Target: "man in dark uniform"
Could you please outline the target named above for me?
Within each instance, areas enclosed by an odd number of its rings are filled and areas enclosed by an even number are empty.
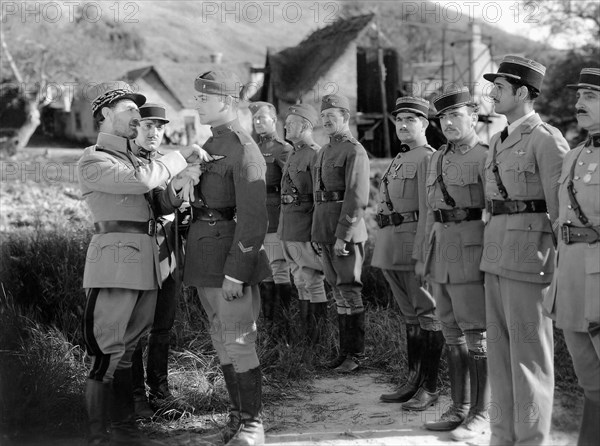
[[[489,371],[492,403],[490,418],[493,444],[548,444],[554,388],[552,321],[542,314],[542,291],[552,280],[556,236],[552,227],[558,216],[558,184],[563,156],[570,148],[558,130],[543,122],[534,110],[534,102],[541,90],[546,68],[537,62],[517,56],[505,56],[496,73],[485,73],[484,78],[494,84],[490,93],[496,113],[505,115],[510,125],[492,137],[486,165],[486,208],[491,217],[484,230],[484,248],[481,265],[485,275],[486,311]]]
[[[197,111],[202,124],[211,126],[212,137],[207,140],[203,148],[217,159],[203,167],[199,185],[194,190],[195,199],[191,201],[193,217],[187,238],[184,277],[184,284],[196,287],[211,325],[211,338],[218,355],[231,403],[231,409],[228,423],[219,435],[221,441],[232,446],[264,444],[264,431],[261,419],[262,399],[262,375],[255,345],[260,305],[259,283],[271,274],[266,253],[262,247],[267,228],[266,190],[265,183],[266,163],[257,145],[239,123],[237,116],[238,106],[244,90],[237,75],[229,71],[211,71],[201,74],[195,81]],[[180,199],[172,204],[177,207],[182,203]]]
[[[600,240],[600,68],[583,68],[578,83],[566,87],[577,90],[576,114],[579,126],[588,131],[588,138],[565,156],[559,183],[559,210],[560,238],[558,246],[557,265],[552,284],[545,298],[544,307],[556,322],[556,326],[562,329],[568,349],[571,355],[579,383],[584,390],[585,400],[578,442],[579,446],[597,444],[600,434]]]
[[[452,439],[464,441],[489,430],[489,422],[486,418],[489,401],[489,387],[487,377],[485,298],[482,273],[479,268],[482,253],[483,229],[482,211],[485,207],[485,163],[487,156],[488,146],[480,142],[475,129],[478,122],[478,105],[473,102],[468,87],[451,86],[432,100],[440,120],[440,126],[449,142],[433,154],[426,183],[428,210],[426,228],[428,244],[425,263],[425,274],[431,284],[436,304],[436,312],[442,324],[442,330],[447,346],[447,358],[451,388],[452,404],[441,416],[439,420],[425,423],[427,429],[437,431],[452,431]]]
[[[178,292],[176,275],[178,259],[182,259],[181,240],[175,240],[174,214],[157,218],[157,240],[159,247],[159,259],[162,285],[158,292],[155,314],[148,341],[148,347],[146,373],[146,381],[150,390],[150,401],[154,409],[150,408],[144,382],[143,343],[141,338],[133,354],[132,363],[134,401],[136,415],[141,418],[151,418],[154,414],[154,410],[174,410],[178,412],[193,411],[192,407],[182,403],[170,393],[168,379],[168,357],[170,341],[170,332],[174,324],[176,307],[176,299]],[[162,142],[165,131],[165,126],[169,121],[166,117],[166,108],[159,104],[145,103],[139,110],[141,117],[137,135],[132,146],[133,153],[146,162],[165,155],[157,150]]]
[[[313,138],[313,127],[318,123],[318,114],[312,106],[307,104],[297,104],[290,107],[285,126],[287,139],[293,143],[294,147],[283,170],[281,186],[281,209],[278,236],[282,242],[283,253],[294,277],[294,283],[298,291],[301,322],[313,344],[318,341],[320,330],[326,316],[327,298],[324,286],[324,276],[322,264],[311,243],[311,229],[314,205],[313,200],[313,170],[320,146],[316,144]]]
[[[140,115],[137,107],[144,104],[145,97],[132,91],[128,84],[119,81],[97,85],[99,93],[91,105],[94,119],[100,131],[96,145],[86,148],[78,164],[78,175],[82,194],[92,212],[95,230],[87,252],[83,283],[87,296],[82,328],[87,351],[92,358],[92,365],[86,385],[86,403],[90,430],[89,445],[140,445],[157,444],[144,437],[135,425],[132,383],[131,357],[140,337],[152,324],[160,275],[158,251],[155,234],[155,212],[166,213],[170,200],[175,198],[175,190],[182,185],[174,179],[169,187],[157,190],[185,169],[197,178],[200,173],[199,165],[188,167],[188,162],[200,161],[200,151],[193,147],[165,155],[159,159],[143,162],[133,153],[128,139],[137,136]],[[109,418],[111,434],[107,432]]]
[[[327,365],[339,372],[350,372],[359,368],[359,359],[364,353],[365,320],[364,307],[361,293],[362,287],[361,274],[364,257],[364,246],[367,236],[364,214],[368,201],[370,184],[369,179],[369,163],[367,154],[363,146],[352,136],[349,128],[350,106],[347,98],[339,94],[323,96],[321,107],[321,117],[325,131],[330,136],[330,142],[324,146],[318,154],[315,165],[314,182],[314,195],[315,207],[311,235],[312,241],[318,243],[322,249],[322,257],[325,275],[334,292],[338,316],[339,334],[339,355]]]
[[[272,277],[268,277],[261,286],[261,295],[263,311],[263,317],[268,321],[272,322],[283,317],[283,312],[289,310],[291,286],[289,271],[289,267],[285,260],[280,240],[277,234],[281,204],[281,184],[283,168],[292,149],[290,145],[278,136],[276,127],[277,121],[277,114],[274,106],[267,102],[255,102],[248,105],[253,115],[253,124],[258,137],[258,146],[265,159],[267,165],[266,180],[268,217],[269,221],[267,233],[264,244],[269,260],[272,272]],[[278,320],[278,322],[287,325],[288,321]],[[285,328],[283,334],[287,334]]]
[[[381,268],[391,288],[405,323],[408,360],[408,375],[403,385],[394,393],[380,395],[382,402],[401,403],[404,410],[425,410],[438,400],[437,382],[440,359],[444,343],[439,321],[435,315],[435,302],[423,280],[425,236],[425,227],[427,212],[425,183],[430,159],[433,149],[428,145],[425,133],[428,124],[429,102],[423,98],[406,96],[397,99],[394,112],[397,136],[402,143],[400,152],[392,161],[382,179],[380,187],[380,200],[376,217],[379,228],[371,265]]]

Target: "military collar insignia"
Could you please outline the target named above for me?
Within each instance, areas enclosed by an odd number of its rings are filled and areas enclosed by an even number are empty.
[[[212,134],[213,132],[213,136],[221,136],[230,133],[235,132],[236,130],[234,126],[235,121],[233,121],[228,123],[217,127],[212,127],[211,129]]]
[[[595,135],[590,135],[587,140],[585,145],[587,146],[600,147],[600,134],[593,134]]]

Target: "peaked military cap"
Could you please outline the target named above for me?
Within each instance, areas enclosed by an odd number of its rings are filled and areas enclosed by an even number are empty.
[[[502,77],[516,80],[522,84],[531,87],[540,92],[542,83],[545,75],[546,70],[545,66],[531,59],[524,58],[519,56],[508,55],[503,58],[500,64],[497,73],[487,73],[482,76],[487,80],[492,82],[498,77]]]
[[[340,108],[345,110],[350,111],[350,104],[349,100],[346,96],[339,94],[331,94],[323,96],[321,106],[321,111],[332,108]]]
[[[146,103],[139,109],[140,115],[142,120],[158,120],[166,123],[171,122],[166,119],[166,109],[164,105],[153,103]]]
[[[253,115],[257,113],[258,111],[264,107],[268,109],[276,115],[276,110],[274,105],[268,102],[262,101],[256,101],[258,102],[253,102],[248,105],[249,110],[250,110]]]
[[[97,84],[92,90],[94,97],[95,97],[91,104],[92,108],[92,114],[95,115],[101,108],[109,105],[117,100],[128,99],[132,100],[138,107],[142,106],[146,101],[146,97],[144,95],[134,92],[131,86],[127,83],[123,81],[113,81]]]
[[[414,113],[423,117],[427,118],[428,116],[430,105],[429,101],[419,97],[408,96],[399,97],[396,101],[396,108],[392,111],[392,115],[396,116],[399,112],[405,112]]]
[[[600,90],[600,68],[583,68],[580,73],[579,82],[578,84],[571,84],[567,85],[567,88],[574,89],[580,89],[580,88],[596,90]]]
[[[473,103],[471,95],[468,88],[464,86],[460,87],[451,85],[442,93],[433,98],[432,102],[437,111],[437,116],[438,116],[448,109],[456,108]]]
[[[194,86],[197,91],[201,93],[214,95],[229,96],[239,99],[241,90],[243,86],[238,76],[234,72],[226,70],[222,70],[220,71],[210,71],[200,74],[195,80]]]
[[[314,126],[318,123],[318,115],[316,110],[311,105],[307,104],[297,104],[289,107],[288,110],[288,115],[292,115],[291,114],[299,116],[307,120]]]

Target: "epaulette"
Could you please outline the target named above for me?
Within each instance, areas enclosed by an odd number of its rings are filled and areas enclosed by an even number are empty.
[[[237,135],[238,139],[242,145],[243,146],[245,147],[251,145],[256,144],[254,140],[252,139],[251,135],[247,133],[247,132],[240,128],[234,128],[233,131],[234,134]]]
[[[489,144],[487,144],[481,141],[478,141],[477,145],[479,145],[485,148],[486,150],[489,149]]]
[[[547,130],[549,134],[554,136],[554,135],[558,134],[562,136],[562,133],[555,127],[545,122],[543,122],[539,125],[542,127],[546,130]]]

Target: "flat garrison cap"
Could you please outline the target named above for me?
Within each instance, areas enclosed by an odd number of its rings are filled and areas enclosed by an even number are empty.
[[[403,97],[399,97],[396,101],[395,108],[393,112],[392,110],[392,115],[396,116],[399,112],[405,112],[414,113],[428,119],[428,116],[430,105],[429,101],[419,97],[405,96]]]
[[[546,70],[545,66],[531,59],[524,58],[519,56],[506,55],[501,62],[497,73],[487,73],[482,76],[487,80],[492,82],[498,77],[502,77],[515,80],[524,85],[531,87],[539,92],[541,91],[541,87],[545,74]]]
[[[256,114],[261,108],[265,107],[268,108],[276,117],[276,110],[274,105],[270,103],[262,101],[256,101],[258,102],[253,102],[248,105],[249,110],[251,111],[252,115]]]
[[[314,107],[308,104],[298,104],[288,107],[288,115],[292,115],[291,114],[299,116],[305,119],[311,123],[314,127],[318,122],[319,117],[317,112]]]
[[[194,86],[197,91],[201,93],[214,95],[229,96],[239,99],[241,90],[243,86],[238,76],[234,72],[225,70],[219,71],[210,71],[199,75],[195,80]]]
[[[170,121],[166,119],[166,109],[164,105],[153,103],[146,103],[139,109],[141,120],[158,120],[167,123]]]
[[[579,82],[578,84],[571,84],[567,85],[567,88],[574,89],[585,89],[600,90],[600,68],[583,68],[580,73]]]
[[[466,105],[473,104],[472,98],[468,88],[464,86],[460,87],[451,85],[442,93],[433,98],[432,102],[437,111],[437,116],[449,109],[461,107]]]
[[[331,94],[323,96],[321,106],[321,111],[332,108],[340,108],[345,110],[350,111],[350,103],[347,97],[343,95],[339,94]]]
[[[112,81],[98,84],[92,89],[95,99],[91,102],[92,110],[92,114],[95,116],[98,111],[103,107],[107,106],[118,100],[129,99],[133,101],[139,107],[143,105],[146,101],[146,96],[134,92],[130,85],[123,81]]]

